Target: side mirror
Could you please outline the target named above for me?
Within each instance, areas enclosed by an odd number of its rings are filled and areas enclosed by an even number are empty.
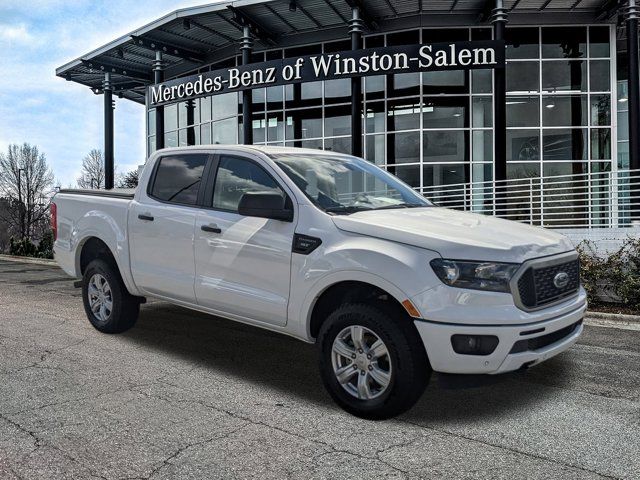
[[[293,219],[293,210],[286,207],[286,197],[276,192],[245,192],[241,198],[238,207],[238,212],[240,215],[280,220],[291,222]]]

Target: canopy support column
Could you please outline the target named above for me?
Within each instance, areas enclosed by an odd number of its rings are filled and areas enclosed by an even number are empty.
[[[114,130],[113,99],[112,94],[113,88],[111,82],[111,74],[106,71],[103,83],[104,107],[104,147],[105,189],[109,190],[114,188]]]
[[[186,105],[187,129],[187,145],[191,146],[196,144],[195,127],[194,117],[195,111],[195,101],[193,99],[186,101]]]
[[[359,157],[363,157],[363,142],[362,119],[362,77],[353,77],[351,80],[351,124],[352,146],[351,151],[352,155]],[[351,46],[352,50],[357,50],[362,48],[363,21],[362,21],[359,8],[357,6],[352,8],[352,17],[349,23],[349,31],[351,39]]]
[[[242,106],[243,118],[243,144],[248,145],[253,144],[252,117],[252,91],[248,89],[242,92],[243,108]],[[246,65],[251,63],[251,56],[253,44],[250,28],[249,26],[243,26],[243,35],[241,41],[242,61],[242,65]]]
[[[639,11],[637,6],[635,0],[628,0],[626,19],[628,62],[628,95],[629,143],[630,169],[640,169],[640,76],[638,52],[638,17]]]
[[[506,193],[507,167],[506,142],[506,68],[498,68],[493,70],[494,79],[493,90],[494,114],[493,120],[494,124],[494,181],[496,186],[495,191],[495,215],[500,216],[505,214]],[[504,7],[503,0],[495,0],[495,7],[492,12],[491,21],[493,25],[494,40],[504,40],[507,20],[507,11]],[[472,182],[473,178],[468,180]]]
[[[164,136],[164,106],[156,106],[155,111],[155,117],[156,151],[165,147]],[[162,51],[155,51],[155,61],[153,62],[154,84],[161,84],[164,80],[164,64],[163,62]]]

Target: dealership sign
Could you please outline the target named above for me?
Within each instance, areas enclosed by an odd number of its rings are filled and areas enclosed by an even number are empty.
[[[505,45],[503,41],[475,41],[450,43],[424,44],[355,50],[282,59],[216,70],[173,80],[149,87],[148,96],[150,107],[206,96],[279,85],[366,76],[426,71],[504,68],[505,60]]]

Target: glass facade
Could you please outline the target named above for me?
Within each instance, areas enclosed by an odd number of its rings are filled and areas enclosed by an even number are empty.
[[[616,149],[615,111],[613,107],[615,60],[612,56],[611,27],[607,25],[591,26],[507,27],[506,75],[507,93],[507,172],[509,179],[611,170]],[[457,183],[493,180],[493,70],[451,71],[363,77],[363,151],[366,159],[387,169],[415,188]],[[251,122],[255,144],[296,146],[351,153],[351,128],[350,79],[336,80],[256,89],[252,91],[253,117]],[[193,125],[196,144],[237,143],[242,137],[242,95],[231,93],[195,100]],[[369,48],[408,44],[492,39],[492,29],[485,27],[439,29],[431,28],[366,36],[363,45]],[[254,54],[252,62],[348,50],[351,42],[344,40],[299,47],[271,50]],[[187,145],[187,104],[183,102],[165,108],[165,146]],[[148,112],[148,151],[152,154],[155,144],[154,109]],[[208,67],[215,69],[239,63],[237,56]]]

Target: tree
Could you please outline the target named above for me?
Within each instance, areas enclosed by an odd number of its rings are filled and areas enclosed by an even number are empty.
[[[80,188],[93,189],[101,189],[105,187],[105,169],[103,156],[101,151],[97,149],[93,149],[82,159],[82,167],[81,174],[77,179],[77,183]]]
[[[134,189],[137,187],[139,179],[138,174],[138,170],[136,169],[128,172],[120,177],[117,183],[117,188],[125,188]]]
[[[0,196],[5,197],[7,208],[0,209],[0,219],[22,239],[41,236],[47,228],[49,205],[49,198],[52,192],[54,177],[49,167],[44,154],[39,152],[37,147],[25,143],[21,146],[16,144],[9,145],[6,154],[0,153]]]

